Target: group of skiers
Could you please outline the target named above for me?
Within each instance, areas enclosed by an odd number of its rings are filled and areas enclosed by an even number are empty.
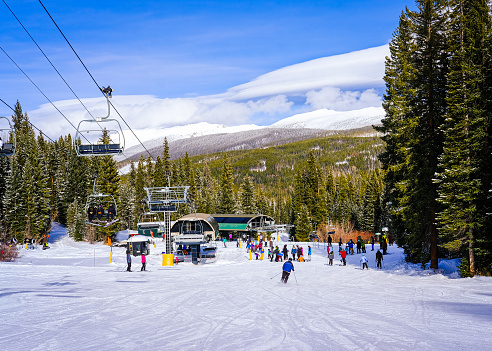
[[[346,267],[346,258],[348,254],[353,255],[353,242],[351,238],[343,250],[343,245],[340,238],[339,245],[339,252],[341,260],[342,265]],[[359,239],[357,243],[361,242],[359,251],[359,244],[356,245],[358,254],[362,253],[362,256],[360,260],[361,265],[362,269],[366,268],[369,269],[368,264],[368,260],[365,254],[366,254],[364,241]],[[333,248],[329,243],[327,246],[327,253],[329,261],[329,265],[333,266],[334,253]],[[383,253],[378,249],[376,256],[377,268],[382,268]],[[371,242],[373,248],[372,251],[374,250],[374,241]]]
[[[96,206],[89,206],[87,210],[87,214],[89,222],[96,220],[102,221],[105,217],[107,221],[113,220],[115,218],[116,214],[116,209],[113,203],[109,205],[107,210],[105,210],[103,206],[100,204]]]
[[[127,269],[126,271],[132,272],[131,267],[132,262],[130,249],[126,251],[127,265]],[[142,265],[141,267],[141,271],[146,271],[146,265],[147,259],[146,261],[146,256],[143,252],[141,256],[141,261]]]
[[[275,246],[274,250],[268,249],[268,258],[271,262],[275,259],[275,262],[281,262],[289,260],[289,250],[286,243],[281,251],[278,246]],[[304,257],[304,251],[302,246],[297,245],[293,245],[290,251],[291,256],[291,260],[296,260],[300,262],[306,261]],[[308,250],[307,261],[312,261],[311,260],[312,250],[311,246],[308,246]]]

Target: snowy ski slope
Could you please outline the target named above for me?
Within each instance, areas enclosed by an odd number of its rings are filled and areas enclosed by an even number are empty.
[[[189,262],[173,267],[162,267],[160,242],[148,258],[148,272],[140,272],[140,259],[133,257],[133,272],[126,272],[124,248],[113,248],[113,263],[109,263],[110,248],[104,245],[75,242],[65,235],[62,227],[50,235],[50,250],[21,250],[22,258],[13,263],[0,263],[0,350],[315,350],[488,350],[492,342],[492,277],[456,279],[455,262],[441,262],[442,274],[436,274],[402,262],[402,251],[395,246],[390,246],[383,271],[374,269],[375,252],[367,251],[371,270],[360,271],[360,255],[348,256],[348,267],[340,266],[336,245],[335,266],[328,266],[324,244],[314,244],[312,262],[295,263],[295,270],[286,286],[280,282],[281,263],[251,260],[244,247],[240,249],[232,242],[225,248],[219,243],[217,262],[195,266]],[[306,253],[308,244],[302,243]]]

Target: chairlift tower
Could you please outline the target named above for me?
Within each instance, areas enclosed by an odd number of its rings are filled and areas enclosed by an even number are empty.
[[[188,192],[189,186],[175,186],[173,187],[162,187],[144,188],[147,194],[146,202],[148,207],[151,212],[160,212],[164,214],[165,229],[163,235],[166,245],[166,253],[171,253],[172,249],[171,230],[171,222],[170,218],[172,212],[177,212],[179,205],[182,204],[187,203]]]

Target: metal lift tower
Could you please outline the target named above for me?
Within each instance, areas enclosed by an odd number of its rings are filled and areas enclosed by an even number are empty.
[[[171,220],[170,222],[171,213],[177,211],[180,204],[183,204],[187,202],[187,198],[189,186],[177,186],[173,187],[162,187],[144,188],[147,194],[147,203],[148,207],[151,212],[160,212],[164,213],[165,230],[163,234],[166,245],[166,253],[172,253],[171,228]]]

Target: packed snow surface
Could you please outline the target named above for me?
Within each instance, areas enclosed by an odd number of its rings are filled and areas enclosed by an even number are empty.
[[[492,342],[492,277],[456,279],[455,262],[441,262],[442,271],[437,273],[404,263],[401,249],[389,245],[389,254],[384,257],[384,270],[375,269],[375,251],[366,251],[371,270],[360,270],[360,255],[348,256],[348,266],[341,266],[336,243],[334,266],[328,266],[325,244],[301,243],[306,254],[308,244],[313,247],[312,262],[294,263],[295,269],[287,284],[279,283],[282,263],[250,259],[245,247],[237,248],[236,243],[218,244],[218,257],[216,262],[196,265],[187,262],[171,267],[162,267],[162,243],[158,241],[148,257],[146,273],[140,271],[140,257],[133,257],[132,272],[126,272],[125,248],[112,247],[113,263],[109,262],[111,247],[74,241],[66,236],[63,228],[59,227],[50,234],[50,249],[20,250],[22,257],[13,263],[0,263],[0,350],[328,350],[488,350]],[[290,251],[293,243],[285,242]]]

